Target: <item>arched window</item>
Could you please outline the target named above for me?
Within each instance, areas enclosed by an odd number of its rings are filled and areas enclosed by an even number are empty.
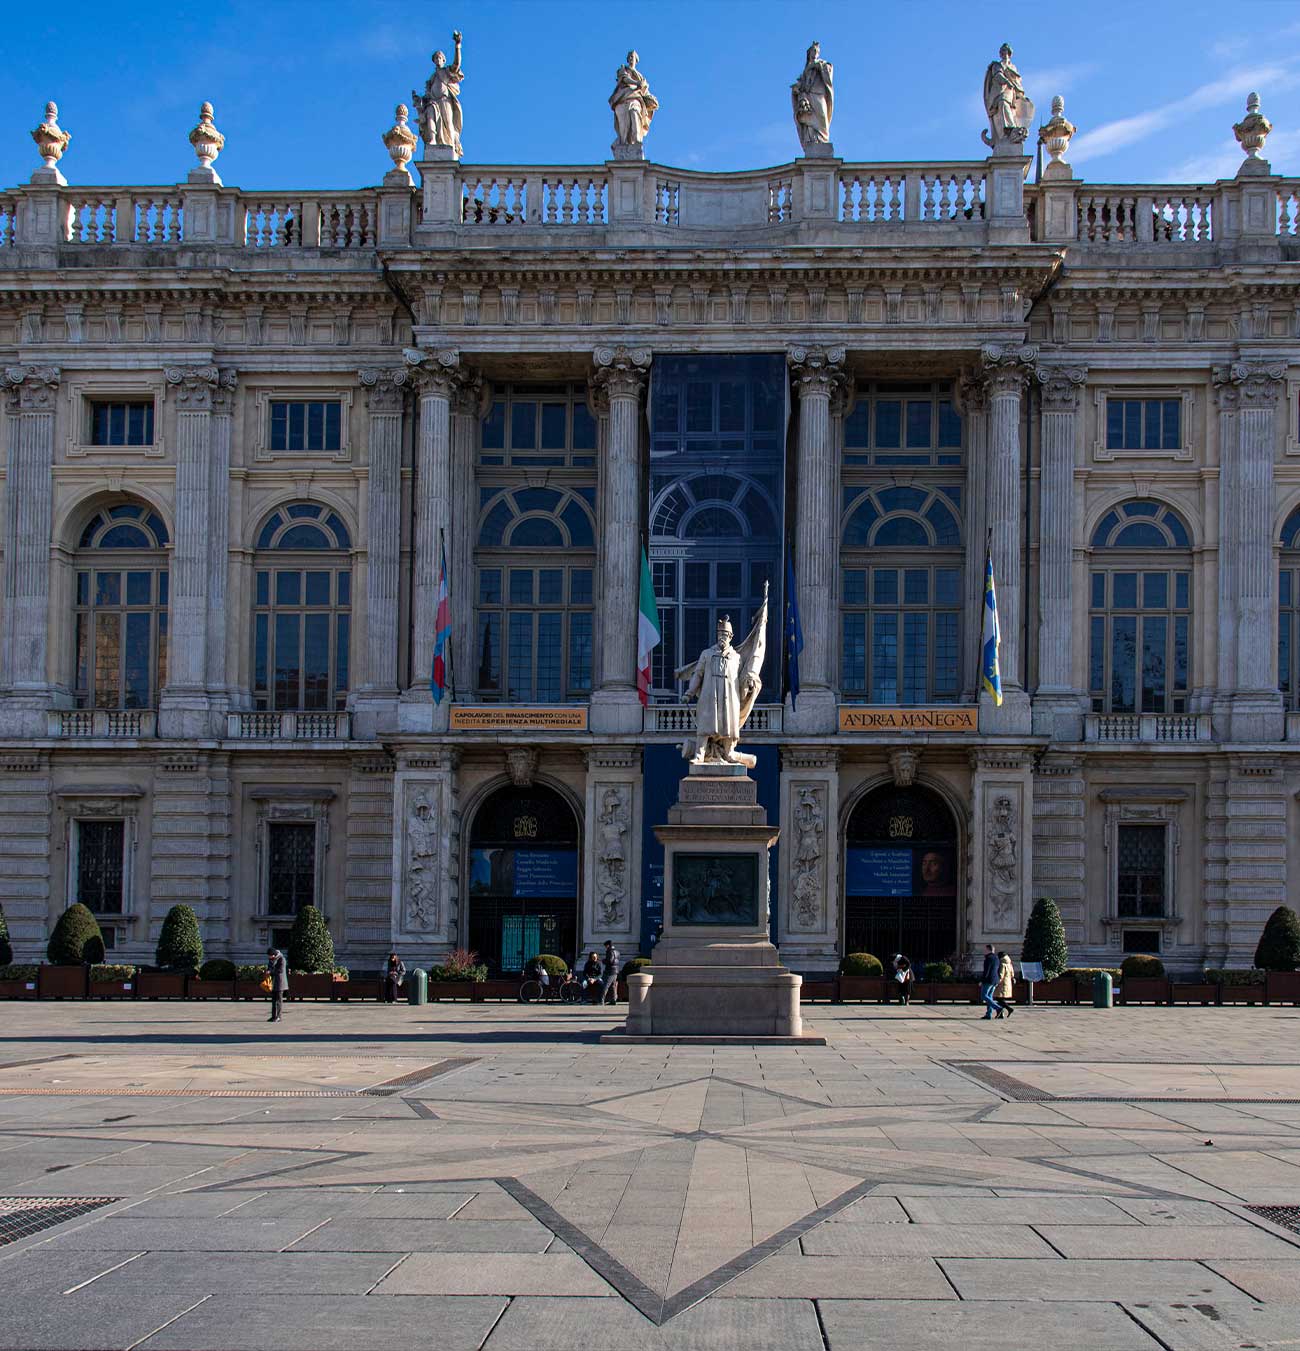
[[[873,488],[844,487],[842,549],[842,694],[846,700],[890,704],[956,701],[959,691],[962,559],[961,488],[953,486],[892,485]]]
[[[1287,709],[1300,708],[1300,507],[1287,517],[1281,533],[1281,552],[1279,578],[1278,679]]]
[[[351,537],[345,524],[329,507],[314,503],[293,503],[275,510],[265,522],[256,540],[253,621],[253,699],[258,710],[326,711],[345,708],[350,674]]]
[[[1095,529],[1091,540],[1089,685],[1092,710],[1098,713],[1186,713],[1189,678],[1191,547],[1186,524],[1170,509],[1152,500],[1133,500],[1108,511]]]
[[[79,708],[148,709],[156,706],[158,692],[166,681],[168,600],[167,529],[160,517],[144,504],[124,502],[101,509],[87,522],[79,538],[75,564],[75,698]]]
[[[475,556],[478,600],[474,682],[478,696],[486,700],[554,702],[588,697],[592,684],[594,540],[594,489],[539,486],[496,488],[480,487],[480,520]]]

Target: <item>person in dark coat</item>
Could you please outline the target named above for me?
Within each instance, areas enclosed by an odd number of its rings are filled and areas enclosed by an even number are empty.
[[[282,1017],[283,998],[288,989],[287,964],[285,957],[277,948],[268,949],[268,973],[271,985],[271,1015],[268,1021],[273,1022],[280,1021]]]
[[[396,952],[389,954],[384,973],[384,987],[385,1001],[391,1004],[396,1002],[398,992],[404,983],[406,972],[405,965]]]
[[[995,993],[999,977],[1000,962],[997,954],[991,944],[986,944],[980,983],[980,996],[986,1006],[986,1012],[983,1016],[986,1020],[994,1018],[995,1011],[1000,1015],[1001,1006],[996,997]]]
[[[611,941],[606,941],[604,945],[603,979],[601,993],[601,1001],[602,1007],[606,1002],[617,1003],[617,983],[620,967],[620,954]]]

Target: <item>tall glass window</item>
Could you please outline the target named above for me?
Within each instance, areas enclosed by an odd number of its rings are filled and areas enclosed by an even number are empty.
[[[1094,713],[1186,713],[1189,687],[1191,614],[1191,548],[1187,527],[1172,510],[1155,501],[1134,500],[1108,511],[1093,533],[1090,584],[1089,690]]]
[[[350,533],[340,518],[327,507],[312,503],[294,503],[276,510],[262,528],[257,541],[254,576],[252,693],[257,710],[323,711],[344,709],[350,685],[350,632],[351,604]]]
[[[597,424],[589,409],[585,387],[577,384],[551,385],[507,385],[490,406],[481,424],[479,463],[485,466],[525,465],[551,467],[595,468]]]
[[[1289,515],[1282,529],[1278,595],[1279,611],[1278,638],[1278,679],[1287,709],[1300,708],[1300,508]]]
[[[75,565],[74,692],[78,708],[147,709],[155,707],[159,690],[166,681],[168,597],[167,530],[160,517],[145,505],[124,502],[101,510],[88,522],[80,537]]]
[[[887,466],[955,466],[962,463],[962,423],[946,383],[907,382],[866,384],[844,422],[844,464]]]

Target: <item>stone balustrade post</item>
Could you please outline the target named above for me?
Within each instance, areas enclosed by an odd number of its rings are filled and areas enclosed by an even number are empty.
[[[834,732],[837,718],[834,667],[837,625],[835,601],[839,559],[838,503],[841,453],[833,435],[832,400],[840,401],[848,391],[843,349],[793,348],[786,354],[797,391],[799,408],[794,561],[804,647],[799,660],[800,690],[797,707],[788,714],[791,729],[803,733]]]
[[[0,704],[0,734],[15,736],[43,736],[51,696],[48,659],[54,437],[56,406],[61,373],[57,366],[12,366],[0,372],[0,388],[5,392],[8,429],[8,467],[5,495],[3,607],[0,611],[0,682],[7,688]]]
[[[605,453],[601,456],[598,629],[600,636],[599,685],[593,692],[590,715],[593,732],[635,732],[641,729],[641,710],[637,686],[637,663],[640,563],[643,524],[641,510],[641,433],[643,400],[651,358],[649,348],[596,348],[592,381],[600,399],[609,403]]]

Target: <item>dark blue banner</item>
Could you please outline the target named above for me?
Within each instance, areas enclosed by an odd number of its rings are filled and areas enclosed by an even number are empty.
[[[515,851],[514,892],[515,897],[542,898],[571,898],[577,895],[577,855],[575,850],[544,850],[520,849]]]
[[[914,895],[913,876],[913,851],[909,848],[851,847],[846,850],[846,894],[867,897],[899,897]]]

